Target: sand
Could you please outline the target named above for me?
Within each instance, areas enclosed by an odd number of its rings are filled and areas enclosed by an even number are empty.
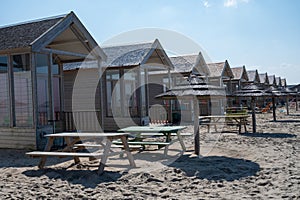
[[[42,199],[300,199],[300,158],[299,154],[300,148],[300,115],[292,111],[288,117],[284,112],[278,112],[278,122],[272,122],[272,114],[257,114],[257,134],[250,133],[239,135],[235,133],[203,133],[207,131],[206,127],[201,128],[201,159],[193,154],[193,137],[185,138],[185,142],[188,148],[188,152],[182,153],[179,144],[172,145],[168,157],[163,157],[163,150],[157,151],[146,151],[141,153],[133,152],[137,167],[133,169],[129,167],[126,157],[122,158],[116,156],[109,159],[105,172],[102,176],[98,176],[96,172],[98,161],[83,160],[83,164],[74,166],[72,160],[66,159],[51,158],[46,161],[47,169],[38,170],[37,165],[39,160],[27,157],[26,150],[16,150],[0,149],[1,162],[0,167],[0,195],[1,199],[31,199],[35,198]],[[191,127],[184,131],[193,131]],[[250,124],[248,128],[251,133]]]

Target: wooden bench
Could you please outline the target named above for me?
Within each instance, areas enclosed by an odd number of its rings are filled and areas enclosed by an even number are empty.
[[[104,154],[100,153],[93,153],[75,152],[51,152],[39,151],[36,151],[32,152],[25,153],[31,157],[39,157],[48,156],[65,157],[88,157],[99,158]]]

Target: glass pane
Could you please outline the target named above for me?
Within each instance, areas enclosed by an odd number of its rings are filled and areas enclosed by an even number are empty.
[[[32,106],[32,93],[31,74],[29,60],[29,54],[23,54],[21,55],[14,55],[12,58],[13,63],[13,67],[14,91],[15,103],[14,101],[15,107],[15,116],[16,126],[32,126],[32,115],[33,111]]]
[[[10,124],[10,111],[9,98],[8,75],[8,71],[7,56],[0,56],[0,86],[1,84],[0,91],[0,126],[9,126]]]
[[[124,116],[138,117],[138,109],[137,90],[137,82],[138,78],[137,74],[137,70],[124,70],[124,77],[123,75],[124,81],[124,92],[125,96],[124,101],[124,112],[125,110]]]
[[[48,56],[44,54],[37,54],[36,59],[37,85],[37,89],[38,109],[38,123],[40,126],[47,125],[48,123],[49,110],[48,81]]]
[[[120,84],[119,80],[120,76],[119,74],[119,70],[107,70],[106,73],[106,78],[107,98],[107,116],[121,117],[121,101]]]
[[[141,73],[141,88],[140,86],[141,95],[140,93],[141,107],[142,105],[141,110],[141,114],[142,116],[140,117],[144,117],[147,116],[147,105],[146,96],[147,98],[146,89],[146,81],[145,70],[142,70]]]

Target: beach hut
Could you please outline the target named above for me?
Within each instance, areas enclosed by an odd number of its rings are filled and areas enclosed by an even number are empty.
[[[226,87],[225,88],[227,94],[231,94],[231,80],[234,76],[227,60],[223,61],[225,62],[209,63],[207,64],[210,73],[208,79],[209,84],[222,87]],[[220,100],[211,100],[210,105],[210,109],[212,113],[219,114],[224,114],[225,110],[226,103],[224,99]]]
[[[100,64],[102,60],[106,59],[105,54],[74,13],[70,12],[69,14],[42,19],[6,26],[0,28],[0,77],[1,86],[0,97],[0,148],[24,148],[41,149],[45,143],[45,134],[51,133],[62,130],[64,105],[63,72],[63,64],[81,61],[88,59],[93,60]]]
[[[247,70],[248,79],[248,83],[249,85],[252,84],[260,84],[260,80],[259,75],[257,70]]]
[[[275,79],[275,75],[270,75],[268,76],[269,84],[269,88],[270,86],[277,87],[276,80]]]
[[[240,66],[242,67],[235,67],[231,68],[233,75],[233,77],[231,81],[231,93],[233,93],[238,90],[240,90],[245,86],[248,81],[248,75],[245,66]],[[234,96],[231,100],[230,96],[228,99],[229,99],[228,105],[235,106],[240,106],[241,104],[241,102],[235,97]]]
[[[175,56],[171,56],[170,59],[175,69],[170,70],[170,76],[171,82],[169,86],[169,79],[167,71],[155,71],[149,72],[149,80],[151,89],[149,92],[150,96],[155,96],[164,92],[173,87],[187,82],[188,78],[193,74],[199,77],[206,79],[209,73],[206,63],[203,56],[201,52],[197,54],[181,55]],[[168,121],[175,123],[177,123],[182,120],[186,122],[191,122],[193,114],[193,103],[189,100],[172,100],[168,101],[159,99],[151,99],[150,102],[151,117],[153,121],[161,120],[165,120],[167,119],[164,113],[168,113],[169,117]]]
[[[149,124],[149,102],[153,101],[150,86],[148,85],[149,79],[149,73],[159,70],[169,71],[173,69],[172,63],[157,38],[155,41],[134,43],[128,44],[114,45],[103,47],[103,50],[107,56],[107,60],[101,65],[102,77],[97,77],[97,66],[92,63],[81,63],[70,65],[64,68],[65,77],[68,81],[65,82],[65,87],[71,86],[75,86],[74,81],[80,74],[83,84],[87,79],[89,83],[100,81],[97,87],[94,86],[95,96],[89,97],[90,101],[85,101],[90,92],[85,87],[83,88],[78,84],[79,90],[76,97],[78,104],[75,109],[70,99],[66,99],[66,104],[70,105],[66,111],[76,113],[77,116],[75,120],[76,128],[83,131],[96,131],[100,129],[107,131],[115,131],[121,128],[134,125],[145,125]],[[96,110],[98,114],[99,123],[95,120],[84,121],[81,119],[88,118],[92,110]],[[96,107],[90,107],[92,105],[85,103],[93,101],[97,103]],[[74,95],[74,88],[69,88],[68,91],[73,91],[69,96]]]

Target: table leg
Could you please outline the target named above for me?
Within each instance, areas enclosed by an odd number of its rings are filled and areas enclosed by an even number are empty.
[[[107,160],[108,156],[111,146],[112,143],[111,138],[107,138],[106,144],[104,150],[103,155],[102,155],[98,169],[98,173],[99,175],[103,174],[105,165]]]
[[[65,140],[67,144],[67,148],[66,146],[65,150],[70,151],[71,151],[74,144],[75,143],[78,141],[75,142],[75,141],[72,142],[69,137],[65,137]],[[74,157],[74,161],[76,165],[77,164],[81,162],[80,161],[79,157]]]
[[[53,137],[49,137],[47,140],[47,141],[44,151],[50,151],[53,144],[54,139]],[[47,157],[45,156],[43,156],[40,161],[40,162],[38,166],[39,169],[42,169],[44,167]]]
[[[177,136],[183,151],[186,151],[186,149],[185,145],[183,141],[183,139],[180,133],[178,132],[176,132],[176,134]]]
[[[132,155],[130,151],[130,149],[127,141],[127,137],[125,136],[121,136],[121,140],[124,147],[124,149],[127,155],[129,162],[132,167],[136,167],[133,156]]]

